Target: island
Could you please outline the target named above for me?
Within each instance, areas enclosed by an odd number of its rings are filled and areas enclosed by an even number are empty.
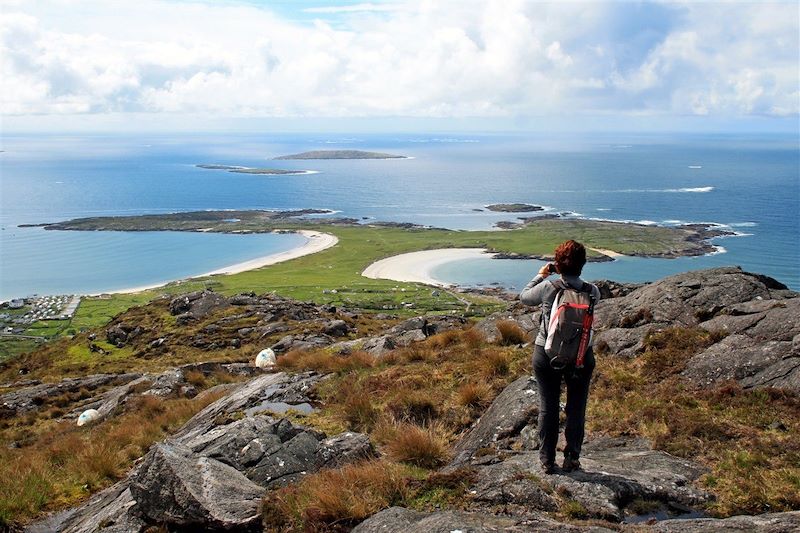
[[[355,150],[317,150],[313,151],[308,151],[296,154],[286,155],[273,158],[276,160],[314,160],[337,159],[407,159],[407,156],[384,153]]]
[[[254,168],[239,166],[235,166],[212,164],[199,164],[195,167],[212,170],[225,170],[232,173],[264,175],[287,175],[306,174],[310,171],[302,170],[293,170],[269,168]]]
[[[488,210],[496,212],[518,213],[523,212],[536,212],[545,210],[542,206],[520,203],[500,203],[498,204],[493,204],[485,206]]]

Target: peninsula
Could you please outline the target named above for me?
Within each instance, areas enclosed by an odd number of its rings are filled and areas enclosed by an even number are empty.
[[[355,150],[314,150],[295,154],[280,156],[273,159],[278,160],[314,160],[337,159],[407,159],[407,156],[384,153]]]
[[[254,168],[239,166],[234,166],[211,164],[199,164],[195,167],[212,170],[225,170],[232,173],[247,174],[270,175],[287,175],[306,174],[310,171],[302,170],[293,170],[269,168]]]

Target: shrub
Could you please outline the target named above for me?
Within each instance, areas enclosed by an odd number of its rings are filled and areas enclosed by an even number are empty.
[[[344,420],[350,429],[357,431],[368,431],[372,429],[377,419],[379,414],[373,405],[368,394],[359,388],[348,393],[343,402],[343,410]]]
[[[507,346],[527,343],[527,335],[521,327],[514,320],[501,320],[496,323],[496,327],[500,335],[499,344]]]

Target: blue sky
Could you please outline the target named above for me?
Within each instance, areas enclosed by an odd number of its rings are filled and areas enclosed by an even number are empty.
[[[796,2],[540,2],[517,0],[418,0],[382,2],[139,0],[135,3],[112,0],[3,0],[0,15],[0,73],[4,81],[0,104],[4,130],[91,129],[305,128],[364,129],[604,129],[797,130],[799,99],[798,76],[800,8]]]

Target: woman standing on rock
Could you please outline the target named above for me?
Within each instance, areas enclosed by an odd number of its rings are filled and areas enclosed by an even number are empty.
[[[582,293],[587,295],[592,307],[600,298],[600,290],[594,285],[585,282],[579,277],[586,262],[586,251],[583,245],[570,239],[555,249],[555,264],[547,263],[520,293],[520,301],[524,304],[533,306],[541,304],[542,319],[536,340],[532,363],[539,393],[539,418],[540,460],[544,471],[549,474],[555,471],[556,448],[559,432],[559,403],[562,379],[566,384],[567,391],[565,441],[563,470],[569,472],[580,468],[579,457],[584,436],[585,414],[591,377],[595,364],[590,338],[584,341],[587,348],[577,364],[569,364],[563,367],[551,362],[554,350],[547,342],[552,309],[555,300],[564,301],[563,294],[569,292],[573,294]],[[560,279],[545,281],[554,272],[561,274]]]

